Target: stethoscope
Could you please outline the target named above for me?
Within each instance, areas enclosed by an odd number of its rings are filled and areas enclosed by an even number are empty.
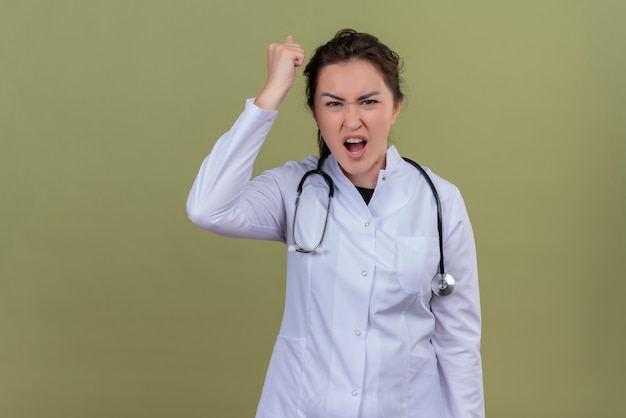
[[[318,163],[316,168],[308,171],[304,174],[298,185],[292,228],[293,244],[289,249],[298,252],[308,254],[317,253],[321,253],[321,246],[325,237],[329,218],[331,202],[334,195],[334,184],[330,176],[321,169],[323,163],[330,154],[326,154],[319,158]],[[318,243],[313,247],[302,247],[297,243],[296,234],[296,221],[300,199],[305,181],[310,175],[319,175],[323,177],[328,186],[328,200],[325,219],[322,234]],[[404,160],[416,168],[423,175],[430,187],[436,202],[437,212],[437,222],[440,258],[438,271],[431,281],[431,289],[434,294],[440,296],[445,296],[449,295],[453,292],[455,285],[455,280],[452,275],[445,273],[443,250],[443,230],[442,211],[440,199],[437,191],[431,179],[423,168],[417,163],[407,158],[403,157]]]

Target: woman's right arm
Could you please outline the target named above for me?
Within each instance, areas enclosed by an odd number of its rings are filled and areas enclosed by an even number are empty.
[[[190,219],[199,226],[219,234],[236,237],[282,240],[284,236],[283,226],[284,210],[277,184],[268,172],[250,181],[254,161],[268,133],[277,114],[276,110],[293,84],[295,68],[303,63],[304,55],[302,48],[289,37],[284,44],[272,44],[268,49],[268,77],[264,88],[254,101],[248,99],[245,109],[231,129],[218,140],[210,154],[205,158],[194,182],[187,201],[187,212]]]

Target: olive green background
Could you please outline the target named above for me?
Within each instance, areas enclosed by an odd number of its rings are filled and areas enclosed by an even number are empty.
[[[457,184],[463,192],[474,227],[479,258],[484,321],[483,352],[487,416],[494,417],[614,417],[626,415],[622,392],[626,386],[625,285],[626,141],[626,3],[622,1],[549,0],[537,1],[241,1],[0,0],[0,418],[144,417],[253,417],[281,316],[284,292],[284,247],[275,243],[227,239],[201,231],[186,219],[185,199],[202,159],[264,82],[266,45],[292,34],[309,52],[344,26],[374,33],[403,56],[406,103],[392,134],[399,150]],[[303,81],[300,75],[259,158],[256,171],[315,153],[315,127],[305,106]]]

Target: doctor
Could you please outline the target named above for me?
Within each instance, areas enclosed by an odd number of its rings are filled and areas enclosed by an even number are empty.
[[[484,405],[480,346],[481,322],[476,258],[472,229],[461,195],[455,186],[427,170],[439,194],[442,210],[443,244],[447,271],[457,279],[453,294],[443,297],[431,293],[431,281],[440,260],[436,202],[424,176],[388,145],[388,136],[403,104],[397,54],[372,35],[344,29],[315,51],[304,71],[308,103],[318,127],[321,170],[303,181],[297,212],[295,203],[301,179],[308,171],[317,169],[320,158],[311,156],[300,162],[291,161],[251,179],[253,163],[277,115],[277,109],[294,82],[295,70],[304,64],[305,51],[289,36],[284,43],[269,45],[267,82],[255,99],[249,99],[233,127],[218,140],[209,156],[203,162],[188,197],[187,212],[192,221],[205,229],[226,236],[273,240],[285,243],[288,250],[286,296],[283,320],[273,352],[257,412],[257,418],[391,418],[414,417],[443,418],[484,417]]]

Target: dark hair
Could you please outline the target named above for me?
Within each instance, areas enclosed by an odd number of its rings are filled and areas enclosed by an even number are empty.
[[[305,68],[307,104],[312,111],[314,107],[314,101],[319,73],[324,66],[356,59],[367,61],[374,65],[382,75],[385,83],[393,95],[395,104],[399,104],[403,100],[404,96],[400,88],[401,81],[400,74],[402,65],[398,54],[379,41],[377,37],[367,33],[361,33],[351,29],[342,29],[329,41],[317,48]],[[320,156],[331,153],[318,130],[317,138]]]

